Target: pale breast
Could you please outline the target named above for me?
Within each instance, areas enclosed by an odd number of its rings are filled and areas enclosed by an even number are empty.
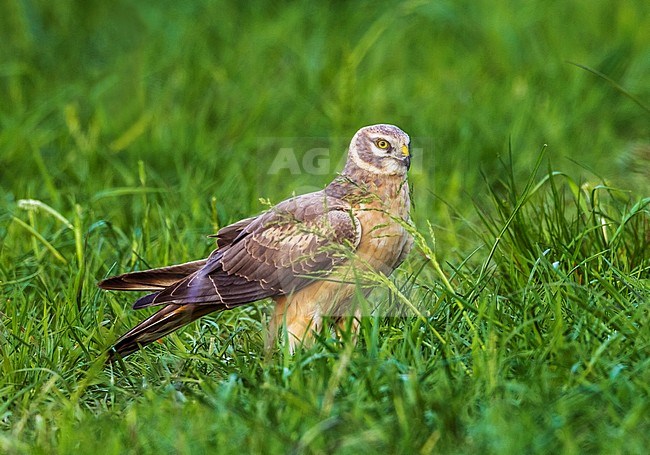
[[[405,257],[412,244],[411,238],[401,222],[410,222],[410,201],[408,185],[404,184],[395,189],[399,196],[385,199],[391,203],[372,202],[361,204],[355,211],[355,215],[359,218],[362,228],[362,236],[357,252],[358,256],[376,270],[388,275],[399,265],[400,260]]]
[[[286,323],[291,352],[309,331],[320,329],[323,316],[338,317],[349,316],[358,312],[358,308],[349,305],[358,288],[358,284],[364,281],[363,274],[369,267],[373,270],[388,275],[396,268],[406,255],[412,243],[412,238],[398,220],[410,222],[410,203],[408,186],[404,184],[391,186],[386,185],[382,187],[383,194],[372,202],[365,202],[353,207],[352,212],[360,221],[362,236],[356,251],[356,258],[339,266],[326,278],[318,281],[288,296],[275,297],[277,305],[270,332],[273,336],[282,322]],[[362,292],[367,295],[373,287],[362,286]],[[385,194],[390,191],[394,192],[389,195]]]

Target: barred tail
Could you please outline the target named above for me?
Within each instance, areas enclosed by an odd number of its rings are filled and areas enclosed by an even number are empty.
[[[112,362],[118,357],[125,357],[146,345],[161,338],[170,333],[190,323],[203,316],[213,312],[225,309],[224,305],[218,304],[191,304],[179,305],[171,304],[166,306],[151,316],[140,323],[120,338],[109,351],[109,356],[108,361]]]

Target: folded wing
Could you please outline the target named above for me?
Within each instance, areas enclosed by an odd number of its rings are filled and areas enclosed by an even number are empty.
[[[207,260],[175,266],[184,268],[178,272],[191,271],[180,279],[174,280],[174,267],[123,275],[101,282],[100,286],[109,289],[116,289],[110,285],[117,283],[133,283],[129,289],[157,291],[136,301],[134,309],[163,304],[185,305],[190,304],[218,304],[228,308],[273,296],[287,294],[300,289],[316,279],[327,275],[334,266],[344,261],[359,244],[361,234],[359,221],[353,216],[347,203],[319,192],[290,199],[257,217],[226,227],[217,234],[219,249],[215,250]],[[147,279],[154,272],[163,278],[159,280]]]

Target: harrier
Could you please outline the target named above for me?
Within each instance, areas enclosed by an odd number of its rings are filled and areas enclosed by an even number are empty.
[[[389,275],[404,259],[414,243],[404,225],[410,221],[410,203],[407,173],[411,161],[409,136],[398,127],[386,123],[361,128],[351,140],[346,164],[342,172],[323,190],[290,198],[262,213],[222,228],[215,234],[217,247],[206,259],[155,269],[124,274],[100,281],[99,288],[109,290],[150,292],[133,303],[133,309],[162,306],[160,310],[123,335],[111,349],[110,358],[123,357],[207,314],[270,298],[275,301],[275,313],[270,323],[270,334],[276,334],[279,326],[285,323],[291,350],[309,337],[312,330],[320,330],[324,316],[337,318],[357,314],[353,302],[358,280],[354,278],[361,271],[372,271]]]

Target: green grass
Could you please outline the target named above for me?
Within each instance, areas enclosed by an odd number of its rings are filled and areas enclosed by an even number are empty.
[[[337,3],[333,5],[194,2],[181,6],[168,2],[54,2],[6,0],[0,3],[0,333],[0,453],[189,453],[246,451],[272,453],[645,453],[650,442],[650,323],[650,133],[650,7],[647,1],[540,2],[474,1]],[[280,347],[266,356],[262,333],[271,308],[267,302],[206,318],[112,367],[103,366],[102,355],[115,339],[143,316],[130,310],[131,296],[98,291],[94,283],[111,273],[197,259],[213,248],[205,234],[266,208],[260,197],[276,202],[301,189],[323,187],[335,173],[350,136],[361,126],[379,122],[395,123],[411,134],[416,155],[411,175],[418,249],[369,301],[379,309],[362,322],[358,344],[322,337],[314,346],[290,356]],[[294,149],[300,172],[268,172],[281,147]],[[315,147],[328,147],[330,161],[313,173],[302,159]]]

